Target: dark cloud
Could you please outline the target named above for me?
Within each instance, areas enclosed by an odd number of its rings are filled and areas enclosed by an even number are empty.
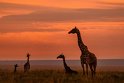
[[[23,32],[57,32],[66,31],[64,29],[54,28],[52,25],[48,24],[40,24],[39,26],[39,23],[0,23],[0,33],[9,33],[7,32],[11,33],[12,31],[12,33]]]
[[[124,9],[124,3],[118,3],[106,2],[99,2],[97,3],[103,4],[107,6],[113,6],[116,7],[114,6],[119,7],[123,7]]]
[[[12,33],[25,32],[61,32],[66,30],[63,29],[58,29],[54,28],[48,29],[44,28],[40,29],[34,28],[20,28],[17,27],[13,28],[4,29],[6,28],[0,28],[0,33]]]
[[[40,10],[43,9],[41,10],[45,9],[49,9],[50,7],[36,6],[30,5],[18,4],[12,3],[8,3],[0,2],[0,10],[13,9],[19,9],[23,10],[21,9],[28,10],[36,10],[34,11],[39,10]]]
[[[43,22],[58,22],[73,21],[80,21],[84,22],[95,21],[110,22],[108,21],[113,22],[113,21],[115,22],[119,22],[124,21],[124,8],[107,9],[65,9],[67,10],[62,9],[58,10],[54,9],[51,8],[51,10],[45,11],[37,11],[29,14],[19,15],[11,15],[5,16],[0,19],[0,22],[23,22],[21,21],[25,22],[24,21],[28,22],[26,21],[31,22],[29,21],[35,22],[37,21],[40,22],[38,21]]]
[[[51,10],[51,8],[53,9],[57,9],[57,8],[49,7],[41,6],[27,5],[22,4],[8,3],[1,3],[0,1],[0,16],[1,14],[0,18],[1,16],[14,15],[23,14],[27,13],[25,14],[30,13],[36,11],[42,10],[43,11],[48,10],[46,11]]]

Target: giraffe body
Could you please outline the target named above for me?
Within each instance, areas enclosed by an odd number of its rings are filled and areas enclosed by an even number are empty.
[[[83,74],[85,74],[84,63],[86,66],[86,72],[88,76],[88,64],[89,66],[92,74],[92,78],[95,74],[96,73],[97,59],[95,55],[96,54],[91,53],[88,49],[88,47],[83,43],[80,32],[76,27],[74,28],[70,31],[69,30],[69,34],[73,33],[71,34],[77,34],[78,41],[78,45],[81,51],[81,56],[80,57],[81,63],[83,70]]]

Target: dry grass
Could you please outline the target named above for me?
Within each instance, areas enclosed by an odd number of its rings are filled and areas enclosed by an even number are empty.
[[[19,73],[14,74],[13,72],[2,70],[0,70],[0,83],[124,83],[124,72],[106,72],[108,71],[104,72],[106,71],[102,72],[98,72],[96,76],[97,77],[91,78],[91,75],[87,76],[84,76],[81,71],[77,71],[79,72],[79,74],[75,75],[67,75],[63,73],[65,72],[58,70],[59,71],[55,70],[37,70],[31,71],[27,73],[23,73],[22,71],[17,72]]]

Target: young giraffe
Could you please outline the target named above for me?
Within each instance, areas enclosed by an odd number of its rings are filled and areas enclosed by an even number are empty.
[[[62,58],[63,60],[64,67],[65,69],[65,73],[70,74],[77,74],[77,71],[72,70],[69,66],[68,67],[65,61],[65,56],[62,54],[61,54],[56,58],[59,59],[57,58]]]
[[[24,72],[28,72],[30,69],[30,64],[29,60],[30,54],[28,52],[27,57],[27,61],[24,65]]]
[[[17,67],[19,67],[16,63],[14,66],[14,73],[18,72],[17,71]]]
[[[87,46],[83,43],[79,29],[77,29],[76,27],[74,28],[70,31],[67,33],[72,34],[70,33],[75,34],[76,32],[78,40],[78,45],[81,51],[81,56],[80,56],[82,68],[83,68],[83,74],[85,74],[84,64],[86,64],[86,72],[88,76],[88,63],[91,70],[92,76],[93,78],[94,74],[95,76],[97,63],[97,59],[95,55],[96,54],[91,53],[88,49]]]

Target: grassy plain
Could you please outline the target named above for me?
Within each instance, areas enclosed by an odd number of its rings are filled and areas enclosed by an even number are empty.
[[[0,83],[124,83],[124,72],[120,71],[98,71],[95,77],[93,78],[92,79],[90,74],[87,76],[85,76],[83,75],[81,70],[79,70],[77,75],[69,75],[65,74],[63,70],[31,70],[31,71],[27,73],[23,73],[23,71],[18,71],[15,75],[12,71],[6,70],[8,71],[2,70],[0,70]]]

